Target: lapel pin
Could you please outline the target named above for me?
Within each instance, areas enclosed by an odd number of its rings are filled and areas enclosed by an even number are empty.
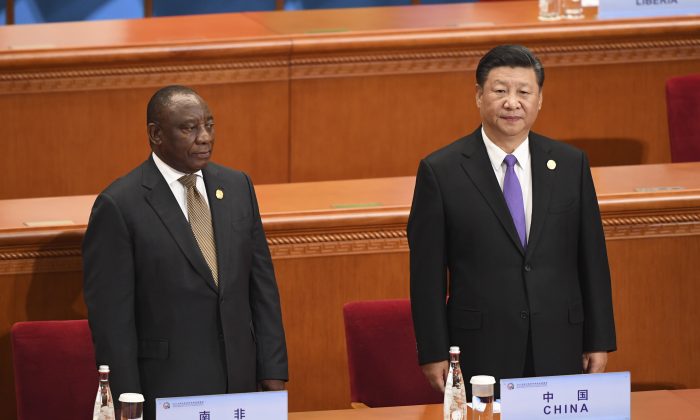
[[[216,198],[220,200],[223,199],[224,195],[224,193],[222,189],[217,189],[215,193]]]
[[[554,170],[556,167],[556,162],[553,160],[548,160],[547,164],[547,168],[551,170]]]

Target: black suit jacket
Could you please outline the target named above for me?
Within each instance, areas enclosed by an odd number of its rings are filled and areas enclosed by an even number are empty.
[[[605,243],[597,201],[587,158],[582,151],[531,132],[529,136],[532,174],[532,220],[527,248],[523,249],[483,142],[480,128],[471,134],[431,154],[420,163],[408,228],[411,269],[411,299],[420,364],[448,359],[448,346],[457,345],[461,348],[461,363],[465,379],[477,374],[494,375],[497,379],[522,376],[529,332],[532,336],[534,367],[537,376],[582,373],[582,351],[613,351],[616,346],[609,271]],[[553,170],[546,165],[550,159],[557,164]]]
[[[99,195],[93,207],[83,245],[84,291],[98,364],[108,364],[112,371],[110,379],[115,401],[122,392],[139,392],[145,395],[147,418],[153,418],[154,400],[161,397],[255,391],[257,382],[263,379],[287,379],[287,355],[277,286],[252,183],[246,174],[211,163],[203,170],[217,250],[219,288],[215,283],[190,227],[170,188],[150,158],[130,173],[116,181]],[[216,195],[217,189],[224,193],[220,200]]]

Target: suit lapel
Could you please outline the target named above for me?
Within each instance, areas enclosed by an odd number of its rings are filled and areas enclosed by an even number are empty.
[[[203,171],[209,204],[212,215],[212,221],[217,253],[217,259],[219,283],[219,291],[222,292],[227,283],[224,280],[228,271],[228,263],[231,259],[223,257],[231,254],[229,250],[231,244],[230,237],[231,230],[232,198],[231,192],[227,195],[220,177],[218,168],[210,164]]]
[[[531,255],[534,250],[543,228],[546,219],[551,193],[552,180],[555,171],[548,169],[547,163],[550,158],[551,147],[542,139],[538,135],[531,132],[529,137],[531,158],[532,194],[532,216],[527,251],[527,256]]]
[[[185,217],[172,192],[151,158],[142,165],[142,186],[148,190],[145,196],[149,204],[158,215],[185,256],[197,272],[215,292],[216,287],[210,270],[200,250],[190,226]]]
[[[464,157],[462,161],[461,166],[472,181],[499,220],[516,247],[524,254],[512,217],[506,203],[501,189],[496,178],[481,135],[481,127],[471,135],[464,139],[464,145],[462,153]]]

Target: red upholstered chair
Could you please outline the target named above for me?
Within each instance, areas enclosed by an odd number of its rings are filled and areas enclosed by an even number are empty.
[[[700,74],[674,77],[667,80],[666,87],[667,110],[672,162],[681,162],[700,161]]]
[[[70,420],[91,418],[99,380],[97,372],[93,345],[87,320],[72,320],[70,321],[48,321],[18,322],[12,326],[11,333],[15,378],[15,386],[18,420],[41,420],[50,418],[54,420]]]
[[[355,407],[364,405],[374,407],[441,403],[443,398],[442,394],[432,389],[422,373],[418,364],[415,335],[413,329],[409,299],[396,300],[362,301],[348,303],[343,307],[351,392],[351,400]]]

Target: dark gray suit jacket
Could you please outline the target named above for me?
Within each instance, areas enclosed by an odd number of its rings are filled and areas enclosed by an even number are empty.
[[[537,376],[582,373],[581,354],[586,351],[613,351],[616,346],[609,269],[599,210],[587,158],[582,151],[531,132],[529,136],[532,174],[532,218],[527,250],[523,249],[485,148],[480,128],[471,134],[431,154],[420,163],[408,228],[411,268],[411,299],[420,364],[448,359],[448,346],[457,345],[461,347],[461,363],[465,380],[476,374],[494,375],[497,379],[522,376],[529,332],[532,336],[534,366]],[[548,160],[556,162],[556,169],[548,169]]]
[[[147,418],[153,418],[154,398],[165,397],[255,391],[257,382],[264,379],[287,379],[287,355],[277,286],[252,183],[246,174],[211,163],[203,170],[216,242],[219,278],[218,289],[187,221],[169,187],[153,161],[149,159],[130,173],[116,181],[99,195],[93,207],[83,245],[84,291],[98,364],[109,364],[112,372],[110,379],[115,401],[122,392],[141,392],[146,397]],[[223,192],[222,199],[216,198],[216,189]]]

